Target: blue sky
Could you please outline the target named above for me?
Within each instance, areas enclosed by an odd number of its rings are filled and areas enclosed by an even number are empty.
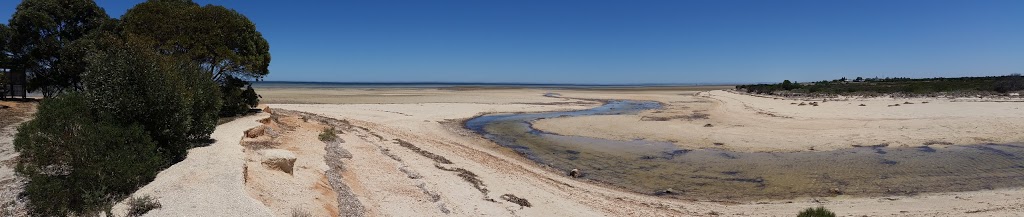
[[[271,46],[271,74],[266,80],[289,81],[388,82],[498,82],[619,84],[630,83],[734,83],[790,80],[805,81],[862,76],[943,77],[1024,73],[1024,1],[1012,0],[975,1],[917,0],[840,0],[776,1],[750,0],[697,1],[513,0],[448,0],[272,1],[196,0],[201,4],[217,4],[236,9],[253,20]],[[139,1],[98,0],[111,16],[119,16]],[[0,1],[0,15],[6,24],[18,1]]]

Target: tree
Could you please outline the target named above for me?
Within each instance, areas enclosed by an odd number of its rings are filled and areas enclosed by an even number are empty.
[[[0,69],[10,69],[9,63],[10,59],[10,52],[8,46],[10,42],[10,37],[12,33],[7,25],[0,24]]]
[[[217,86],[208,78],[200,67],[190,61],[171,56],[160,55],[148,48],[146,39],[128,36],[124,40],[115,34],[106,33],[88,37],[83,46],[92,51],[85,58],[86,63],[84,86],[91,103],[98,108],[96,114],[100,118],[124,125],[135,124],[141,125],[157,143],[166,158],[175,161],[183,159],[188,149],[193,147],[196,140],[207,138],[215,127],[219,106]]]
[[[28,90],[33,91],[40,90],[44,96],[48,98],[67,90],[80,90],[81,71],[66,68],[66,61],[83,58],[64,51],[65,47],[84,36],[93,29],[98,27],[109,19],[105,11],[90,0],[25,0],[19,4],[10,21],[10,27],[13,32],[10,39],[9,50],[13,55],[13,70],[26,72],[29,78]]]
[[[14,145],[22,157],[17,172],[30,180],[26,190],[34,213],[43,216],[70,215],[90,215],[108,206],[111,201],[119,200],[150,180],[162,168],[184,158],[188,149],[194,147],[196,140],[207,138],[215,127],[220,103],[216,84],[206,76],[206,71],[190,61],[171,56],[161,55],[145,46],[147,42],[142,39],[119,35],[115,32],[97,31],[76,42],[76,46],[85,51],[82,91],[64,94],[44,100],[37,111],[37,117],[20,128]]]
[[[261,79],[269,73],[268,67],[270,62],[269,45],[251,21],[243,15],[233,10],[213,5],[201,6],[188,0],[151,0],[135,6],[122,17],[125,33],[150,38],[150,46],[162,54],[185,57],[195,62],[208,72],[209,78],[220,84],[224,103],[221,114],[229,116],[249,110],[239,108],[255,106],[258,102],[255,92],[247,90],[252,88],[248,81]]]
[[[7,74],[10,67],[9,64],[9,59],[10,55],[8,49],[10,34],[9,28],[5,24],[0,24],[0,100],[6,97],[8,91],[7,86],[9,83],[9,77]]]
[[[120,125],[96,118],[90,114],[95,111],[84,94],[72,93],[45,100],[40,104],[35,118],[19,127],[14,143],[15,149],[20,154],[16,172],[29,180],[24,190],[30,201],[29,207],[32,213],[41,216],[58,216],[89,215],[97,213],[110,206],[111,201],[119,200],[154,178],[156,173],[164,162],[156,152],[156,144],[139,125]]]
[[[786,90],[791,90],[795,87],[793,87],[793,83],[789,80],[784,80],[782,84],[781,83],[781,88],[785,89]]]

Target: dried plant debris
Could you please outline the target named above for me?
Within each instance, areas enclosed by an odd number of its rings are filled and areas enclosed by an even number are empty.
[[[517,204],[524,207],[531,207],[532,205],[527,199],[518,197],[512,194],[505,194],[501,196],[501,199]]]
[[[452,162],[444,157],[427,151],[423,150],[416,146],[406,141],[400,139],[396,139],[396,142],[401,146],[409,149],[421,155],[430,159],[431,159],[437,163],[444,164],[452,164]]]
[[[480,180],[478,176],[474,173],[465,169],[456,167],[452,168],[445,168],[439,164],[435,164],[435,167],[442,170],[456,172],[459,177],[473,185],[477,190],[486,195],[489,191],[484,184],[482,180]]]

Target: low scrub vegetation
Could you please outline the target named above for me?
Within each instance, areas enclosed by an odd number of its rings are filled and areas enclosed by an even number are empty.
[[[802,211],[798,214],[798,217],[834,217],[837,215],[823,207],[818,207],[816,208],[808,208]]]
[[[141,216],[147,213],[152,210],[160,209],[162,206],[156,198],[147,195],[147,196],[129,198],[127,205],[129,208],[128,213],[125,215],[128,217],[136,217]]]
[[[333,141],[334,141],[338,138],[337,133],[338,133],[334,127],[325,127],[319,135],[319,140],[326,142]]]

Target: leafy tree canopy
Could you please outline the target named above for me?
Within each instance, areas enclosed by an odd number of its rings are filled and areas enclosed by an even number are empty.
[[[151,0],[137,5],[128,11],[122,18],[126,33],[151,38],[151,46],[163,54],[182,55],[198,63],[208,71],[214,80],[223,83],[229,76],[246,79],[259,79],[269,73],[268,67],[270,60],[269,45],[249,19],[236,11],[220,6],[211,5],[201,6],[188,0]]]
[[[8,46],[10,42],[10,36],[12,33],[7,25],[3,24],[0,24],[0,69],[9,69],[9,62],[10,54]]]
[[[69,89],[75,90],[80,89],[81,71],[67,68],[67,61],[82,58],[62,50],[68,45],[84,36],[90,31],[108,21],[108,15],[91,0],[25,0],[19,4],[9,23],[12,31],[8,47],[9,51],[13,54],[14,70],[25,71],[29,76],[29,91],[40,90],[46,98]]]
[[[85,58],[85,92],[97,110],[96,114],[99,118],[122,124],[140,124],[148,131],[168,158],[172,160],[181,160],[193,142],[206,138],[214,129],[216,123],[220,96],[215,83],[205,75],[205,71],[192,62],[172,56],[160,55],[145,46],[148,42],[145,38],[131,37],[123,38],[111,33],[99,33],[82,40],[81,46],[90,51]],[[129,119],[118,117],[134,117]]]

